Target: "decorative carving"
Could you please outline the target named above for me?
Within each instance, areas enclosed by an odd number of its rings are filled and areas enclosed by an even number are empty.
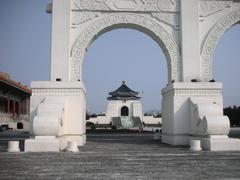
[[[199,10],[200,14],[201,17],[205,17],[211,15],[228,7],[231,5],[232,1],[224,1],[208,0],[200,0]]]
[[[173,88],[166,88],[162,90],[163,99],[165,97],[173,96],[192,97],[213,97],[222,96],[222,87],[218,85],[212,87],[211,84],[202,83],[196,84],[188,83],[187,82],[185,86],[178,86],[178,83],[175,82],[175,87]],[[181,84],[180,82],[179,84]]]
[[[152,16],[156,19],[174,28],[175,29],[179,29],[179,14],[167,13],[152,13]]]
[[[100,10],[104,11],[105,10],[109,10],[109,9],[105,3],[106,0],[73,0],[73,9],[76,10]]]
[[[77,26],[83,23],[94,19],[100,16],[100,14],[99,12],[95,12],[85,11],[86,12],[73,11],[72,16],[72,23],[73,27]],[[179,14],[171,13],[152,13],[152,17],[153,17],[157,20],[162,22],[170,26],[175,29],[179,29]]]
[[[61,89],[57,88],[33,88],[32,91],[32,96],[81,96],[83,93],[82,89],[78,88],[64,88],[66,89],[62,88]]]
[[[189,111],[191,119],[190,123],[191,125],[191,134],[195,136],[199,136],[220,135],[227,135],[229,132],[230,126],[228,117],[223,115],[223,110],[222,112],[223,107],[221,104],[217,104],[210,101],[209,99],[204,101],[194,98],[190,98],[189,105]],[[218,123],[216,125],[216,122],[220,122]]]
[[[97,12],[73,12],[72,15],[72,25],[79,25],[83,23],[93,19],[99,16],[99,13]]]
[[[160,9],[158,10],[165,11],[169,11],[174,12],[172,11],[177,11],[177,10],[179,7],[179,2],[175,0],[156,0],[158,8]]]
[[[106,3],[108,7],[112,10],[130,10],[139,9],[144,5],[143,1],[135,0],[116,0],[112,1],[107,1]]]
[[[214,26],[211,30],[206,39],[204,43],[203,43],[201,55],[202,59],[201,65],[202,75],[202,80],[205,81],[210,81],[208,80],[212,79],[212,60],[214,51],[217,44],[220,39],[224,33],[225,32],[233,25],[240,21],[240,9],[239,9],[232,12],[231,12],[224,17],[219,20]]]
[[[161,11],[166,12],[179,12],[179,0],[73,0],[73,10],[77,10],[106,11],[142,11],[157,12]]]
[[[118,14],[113,14],[102,18],[96,21],[80,34],[72,48],[71,57],[71,79],[76,80],[81,79],[81,67],[85,52],[88,47],[94,38],[95,38],[108,29],[108,30],[115,25],[119,25],[120,26],[124,24],[124,27],[132,27],[132,24],[136,28],[147,33],[161,45],[162,49],[166,56],[168,65],[168,72],[169,82],[173,79],[178,82],[180,78],[180,51],[178,45],[167,31],[153,20],[142,15],[134,14],[133,13],[129,14]]]
[[[215,96],[221,96],[221,89],[215,89],[211,90],[207,89],[173,89],[175,90],[171,90],[163,93],[164,95],[164,97],[173,96],[183,96],[198,97]]]

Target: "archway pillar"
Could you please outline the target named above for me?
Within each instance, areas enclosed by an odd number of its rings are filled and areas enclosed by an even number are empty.
[[[190,79],[195,79],[199,80],[201,79],[200,70],[200,50],[199,29],[199,16],[198,11],[199,5],[199,1],[187,0],[183,0],[185,1],[181,1],[181,15],[180,13],[181,21],[181,41],[182,63],[182,80],[185,82],[189,82],[192,80]]]
[[[223,111],[222,84],[220,83],[198,82],[194,83],[188,82],[177,82],[168,85],[167,87],[162,90],[163,99],[162,104],[162,117],[163,121],[162,128],[162,142],[169,144],[176,145],[189,145],[191,139],[197,139],[201,140],[202,148],[206,150],[223,150],[227,148],[234,149],[232,145],[226,147],[221,143],[225,142],[229,142],[227,136],[229,132],[230,127],[229,123],[229,119],[223,115]],[[217,143],[215,142],[217,137]]]
[[[210,83],[211,71],[210,59],[216,40],[226,29],[239,20],[239,9],[232,13],[218,23],[210,32],[210,36],[206,38],[206,43],[201,42],[199,31],[203,29],[199,24],[199,18],[205,19],[212,14],[225,9],[230,1],[180,0],[166,0],[144,1],[146,0],[121,1],[125,3],[114,3],[120,0],[110,0],[106,1],[100,0],[91,1],[87,0],[53,0],[52,7],[52,31],[51,64],[51,82],[32,82],[31,108],[31,129],[36,138],[25,141],[25,151],[58,151],[65,148],[68,141],[76,141],[80,146],[85,143],[86,102],[85,97],[85,90],[82,80],[82,64],[86,50],[97,37],[103,33],[118,27],[131,27],[146,33],[152,37],[161,47],[165,53],[168,66],[168,86],[162,90],[163,98],[162,105],[163,125],[162,130],[163,134],[162,141],[169,144],[178,145],[189,145],[189,139],[200,139],[204,150],[240,150],[240,143],[229,139],[227,135],[229,131],[229,121],[227,117],[223,116],[222,87],[220,83]],[[200,46],[203,43],[202,58],[202,66],[200,66]],[[207,82],[189,82],[193,79],[200,80]],[[138,2],[132,7],[133,2]]]
[[[71,1],[69,0],[53,0],[52,7],[52,26],[51,47],[51,81],[56,81],[56,79],[62,80],[60,81],[69,81],[70,79],[70,48],[71,50],[70,43],[71,29],[69,28],[71,25]]]
[[[30,108],[30,129],[34,136],[34,139],[30,139],[25,141],[25,151],[30,152],[56,151],[63,150],[67,147],[68,141],[72,141],[76,142],[79,146],[84,145],[86,141],[86,127],[85,123],[86,113],[86,97],[85,88],[82,82],[63,82],[41,81],[31,83],[32,92]]]

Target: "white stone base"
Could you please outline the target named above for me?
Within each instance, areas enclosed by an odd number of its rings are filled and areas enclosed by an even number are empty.
[[[7,151],[10,152],[20,152],[19,145],[19,141],[8,141],[8,147]]]
[[[53,136],[36,136],[35,139],[29,139],[25,140],[25,152],[59,152],[60,148],[60,144],[58,139],[57,139]]]
[[[65,150],[68,146],[68,142],[76,142],[78,146],[82,146],[85,145],[86,141],[86,134],[82,134],[84,135],[65,135],[58,138],[60,142],[60,150]]]
[[[199,140],[191,140],[190,143],[190,150],[195,151],[201,151],[202,150],[201,145],[201,141]]]
[[[174,145],[189,145],[189,136],[187,135],[180,135],[166,134],[162,134],[162,142],[167,144]]]
[[[155,140],[160,140],[161,138],[161,134],[159,132],[155,132],[153,138]]]
[[[66,150],[66,151],[71,152],[79,152],[79,151],[78,147],[77,142],[70,141],[72,142],[68,142],[68,146]]]
[[[32,124],[30,128],[32,133],[35,135],[46,136],[55,136],[59,143],[58,144],[53,151],[60,151],[56,149],[60,147],[60,150],[66,150],[69,141],[72,142],[76,142],[79,146],[83,146],[86,141],[86,119],[86,109],[85,90],[84,86],[82,82],[68,82],[62,81],[60,82],[46,81],[31,82],[32,93],[31,100],[31,120]],[[42,140],[37,140],[35,139],[28,142],[32,144],[39,141],[48,145],[48,143],[52,144],[56,143],[52,140],[49,140],[42,142]],[[40,113],[42,115],[40,120],[37,118]],[[49,147],[47,151],[52,151],[50,144]],[[50,127],[45,128],[46,122]]]
[[[202,101],[208,103],[213,103],[222,107],[222,96],[221,92],[222,88],[222,83],[196,82],[175,82],[170,84],[162,90],[163,99],[162,102],[162,131],[163,133],[162,138],[162,142],[173,145],[190,145],[190,134],[193,134],[192,129],[192,125],[195,120],[190,113],[189,102],[190,104],[189,98],[197,102]]]
[[[240,151],[240,139],[232,138],[228,138],[228,136],[212,136],[209,138],[192,138],[195,139],[201,140],[201,146],[203,150],[212,151]]]
[[[240,141],[239,139],[229,138],[210,138],[208,139],[202,139],[201,142],[202,145],[201,145],[204,150],[215,151],[240,151]]]

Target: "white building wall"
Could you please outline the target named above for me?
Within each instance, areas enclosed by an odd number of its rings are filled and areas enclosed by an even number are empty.
[[[91,122],[95,124],[110,124],[111,120],[111,118],[106,116],[99,116],[95,118],[91,118],[86,122]]]
[[[117,102],[113,101],[109,101],[108,106],[107,104],[107,108],[106,115],[109,117],[114,117],[118,116],[118,106]]]
[[[142,103],[140,101],[132,103],[133,115],[135,117],[140,117],[142,120],[143,112]]]
[[[162,118],[155,118],[152,116],[143,116],[143,122],[146,124],[161,124],[162,122]]]
[[[106,116],[111,117],[120,117],[121,115],[121,108],[124,106],[128,107],[129,111],[129,116],[139,116],[141,118],[143,113],[142,109],[142,105],[141,101],[137,100],[129,100],[125,101],[117,100],[110,100],[107,107],[107,111]]]

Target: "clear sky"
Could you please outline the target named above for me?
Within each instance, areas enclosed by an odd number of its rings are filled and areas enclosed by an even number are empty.
[[[143,102],[144,110],[149,111],[155,109],[161,109],[161,97],[160,90],[167,85],[167,75],[166,60],[159,46],[148,36],[138,31],[127,29],[118,29],[101,35],[90,47],[86,55],[84,62],[84,81],[87,91],[87,96],[88,110],[96,113],[105,111],[107,102],[106,98],[109,92],[114,90],[120,86],[122,79],[126,81],[128,86],[134,90],[139,91]],[[50,59],[51,25],[51,15],[45,13],[45,5],[52,0],[0,0],[0,71],[7,72],[11,75],[11,78],[24,84],[30,85],[30,81],[43,80],[49,80],[50,76]],[[213,79],[224,82],[224,102],[225,106],[234,105],[240,105],[240,73],[239,69],[240,65],[240,25],[238,24],[225,33],[223,37],[219,43],[214,55],[213,70]]]

